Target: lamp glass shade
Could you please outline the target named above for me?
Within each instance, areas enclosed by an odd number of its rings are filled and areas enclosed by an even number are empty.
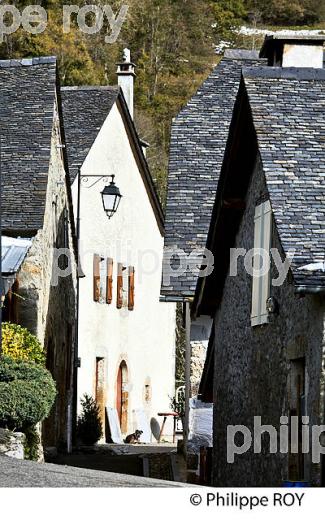
[[[109,185],[105,187],[102,193],[102,197],[103,205],[105,211],[108,217],[111,218],[118,208],[122,196],[120,193],[119,188],[115,184],[113,180]]]

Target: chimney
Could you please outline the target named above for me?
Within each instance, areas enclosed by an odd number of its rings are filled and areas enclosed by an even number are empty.
[[[314,68],[323,68],[323,58],[324,52],[323,48],[325,39],[325,35],[320,35],[310,36],[275,33],[275,34],[266,36],[260,54],[260,58],[268,58],[268,66]]]
[[[122,90],[132,118],[133,120],[134,106],[134,88],[135,68],[135,64],[131,62],[131,55],[129,49],[125,48],[123,51],[123,61],[117,64],[118,67],[117,72],[118,80],[118,84]]]

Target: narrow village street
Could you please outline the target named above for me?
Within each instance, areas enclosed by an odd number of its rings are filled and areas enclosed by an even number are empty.
[[[119,473],[86,469],[70,466],[65,466],[45,463],[39,464],[35,462],[15,460],[9,457],[1,456],[0,457],[1,487],[25,487],[29,488],[34,487],[54,487],[63,488],[72,487],[76,488],[81,487],[90,487],[94,488],[99,487],[125,487],[164,488],[168,487],[175,488],[188,487],[189,485],[176,482],[167,481]]]
[[[246,495],[246,489],[274,489],[281,499],[287,488],[325,488],[325,0],[131,0],[115,14],[110,6],[81,0],[74,7],[52,0],[27,5],[25,0],[4,5],[0,4],[0,488],[181,488],[198,486],[198,493],[189,491],[187,506],[199,513],[212,502],[218,507],[262,506],[267,496]],[[166,517],[167,500],[156,503],[151,518]],[[298,508],[307,492],[294,490],[291,496]],[[180,514],[190,520],[186,507]],[[13,519],[0,509],[4,519]]]
[[[176,481],[185,483],[187,478],[186,469],[186,463],[182,454],[178,454],[176,445],[165,443],[156,445],[158,444],[135,445],[115,444],[99,445],[92,447],[79,449],[75,449],[72,454],[59,455],[50,461],[57,464],[90,469],[138,476],[169,481]]]

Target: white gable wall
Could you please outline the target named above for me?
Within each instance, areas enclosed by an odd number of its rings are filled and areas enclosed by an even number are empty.
[[[123,196],[117,213],[109,220],[104,212],[100,193],[106,184],[101,181],[91,188],[86,187],[97,179],[89,179],[88,183],[81,182],[81,260],[85,277],[80,280],[79,354],[81,360],[78,381],[79,399],[86,392],[94,396],[96,357],[105,357],[105,371],[107,406],[116,407],[117,372],[121,361],[125,360],[128,366],[129,382],[128,433],[133,432],[137,425],[133,421],[133,410],[142,408],[146,411],[149,421],[152,417],[159,420],[156,413],[169,410],[169,396],[174,395],[175,351],[175,303],[159,303],[163,246],[163,240],[131,147],[120,112],[115,103],[82,167],[82,175],[101,174],[116,174],[115,181]],[[113,300],[110,304],[93,302],[93,254],[113,258]],[[117,262],[135,267],[135,306],[133,311],[116,308]],[[151,382],[151,402],[145,402],[145,385]],[[75,207],[77,200],[77,178],[73,184]]]
[[[319,68],[323,68],[323,46],[318,44],[319,45],[311,45],[292,44],[286,43],[284,47],[282,65],[284,67],[298,67]]]

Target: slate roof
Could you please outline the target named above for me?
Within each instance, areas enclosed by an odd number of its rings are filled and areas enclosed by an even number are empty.
[[[39,58],[16,60],[0,60],[0,98],[1,144],[2,192],[1,202],[2,210],[2,229],[29,234],[35,234],[43,225],[51,144],[51,138],[53,122],[53,112],[56,88],[56,61],[54,57]]]
[[[25,257],[28,250],[32,243],[32,239],[26,239],[14,238],[3,236],[2,239],[1,257],[2,261],[1,265],[2,273],[8,274],[17,272]]]
[[[78,166],[81,166],[86,158],[100,130],[110,111],[117,99],[119,92],[119,88],[108,86],[106,87],[65,87],[61,88],[61,95],[63,111],[65,134],[69,167],[71,182],[73,182],[78,172]]]
[[[2,236],[1,253],[1,268],[2,272],[1,281],[3,285],[1,289],[1,294],[6,294],[14,282],[15,280],[15,275],[19,269],[25,258],[28,251],[32,244],[32,239],[10,238],[12,237]]]
[[[325,106],[325,69],[312,69],[255,67],[242,69],[258,140],[258,144],[275,219],[283,248],[287,254],[290,248],[296,249],[292,267],[296,285],[325,286],[325,273],[321,271],[308,272],[298,268],[309,264],[325,261],[325,126],[324,122]]]
[[[235,101],[240,82],[242,66],[258,64],[256,52],[233,50],[227,52],[222,60],[173,122],[171,138],[167,202],[165,216],[165,247],[170,248],[180,248],[188,254],[197,248],[205,247],[221,168]],[[167,296],[194,297],[197,279],[197,275],[187,272],[183,275],[171,278],[170,286],[163,285],[161,293]],[[164,272],[169,260],[165,253]],[[172,261],[172,268],[177,268],[177,260]]]

